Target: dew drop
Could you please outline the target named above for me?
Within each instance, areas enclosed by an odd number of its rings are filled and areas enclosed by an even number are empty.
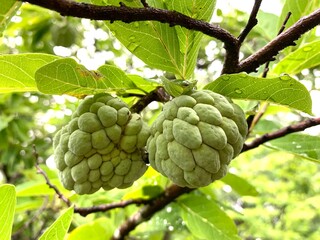
[[[140,26],[139,22],[134,22],[133,26],[134,24],[134,27],[138,28]]]
[[[222,76],[222,78],[225,82],[226,81],[230,80],[230,77],[228,76]]]
[[[235,93],[240,94],[244,93],[243,92],[241,89],[237,88],[233,91],[235,91]]]
[[[134,42],[136,38],[136,37],[132,35],[132,36],[129,37],[129,41],[132,42]]]
[[[308,46],[306,47],[305,48],[304,46],[303,51],[308,52],[312,50],[312,47]]]
[[[248,76],[244,73],[240,73],[239,75],[238,73],[238,77],[242,78],[246,78]]]
[[[281,76],[280,75],[280,80],[285,81],[287,81],[291,79],[291,77],[289,75],[285,74]]]
[[[132,42],[127,46],[129,47],[127,47],[129,51],[133,53],[139,46],[137,43],[133,42]]]

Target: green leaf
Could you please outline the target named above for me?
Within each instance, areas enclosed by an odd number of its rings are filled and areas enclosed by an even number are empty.
[[[10,21],[12,16],[14,16],[17,11],[22,4],[22,2],[14,0],[3,0],[1,1],[0,16],[0,36],[1,36],[3,32],[7,27],[7,25]]]
[[[191,31],[187,29],[180,26],[176,26],[175,29],[178,37],[180,54],[182,59],[182,67],[181,71],[182,73],[181,77],[185,79],[192,75],[195,67],[199,49],[200,47],[200,41],[203,35],[201,32],[195,31]],[[207,21],[210,21],[212,15],[215,8],[216,0],[174,0],[172,1],[167,1],[167,8],[170,10],[174,10],[196,19]]]
[[[312,102],[310,94],[303,84],[289,76],[285,75],[275,78],[262,78],[250,76],[243,73],[237,74],[223,75],[211,83],[205,86],[204,89],[208,89],[231,98],[253,100],[261,100],[283,105],[311,114],[312,112]]]
[[[281,138],[270,141],[265,144],[265,146],[275,149],[292,153],[293,154],[308,160],[318,163],[320,163],[320,137],[318,136],[314,136],[305,134],[297,133],[293,133],[291,134]]]
[[[72,220],[74,210],[73,206],[69,208],[57,219],[55,221],[42,235],[39,239],[40,240],[62,240],[64,239],[66,235]]]
[[[32,197],[28,198],[29,197],[18,197],[17,200],[16,209],[16,213],[25,213],[26,211],[30,211],[41,208],[41,207],[44,203],[44,201],[45,201],[43,197],[36,198]]]
[[[126,23],[120,22],[116,22],[112,23],[106,22],[106,24],[118,40],[131,52],[147,64],[153,67],[177,74],[181,77],[183,75],[181,57],[180,59],[179,41],[174,28],[167,26],[169,25],[153,21],[145,21],[143,22]],[[152,0],[147,2],[151,6],[159,8],[166,9],[165,4],[161,1]],[[131,7],[143,7],[140,1],[134,1],[125,3]],[[109,0],[108,3],[110,4],[119,6],[119,0]]]
[[[148,21],[129,23],[124,23],[119,21],[111,23],[107,22],[105,23],[118,40],[131,52],[151,67],[156,68],[176,74],[179,78],[186,79],[190,77],[196,65],[196,60],[200,44],[202,33],[192,31],[179,27],[170,27],[169,25],[153,21]],[[185,0],[165,1],[151,0],[147,2],[151,7],[179,11],[190,16],[207,21],[211,19],[215,4],[215,1],[203,0]],[[143,7],[140,1],[128,1],[124,4],[131,7]],[[119,6],[119,0],[107,0],[107,4]],[[102,0],[92,0],[93,3],[100,3]]]
[[[184,80],[179,79],[171,80],[168,79],[164,77],[161,77],[162,82],[166,91],[171,95],[175,97],[177,97],[183,94],[187,94],[191,92],[194,88],[197,82],[195,81],[191,82]]]
[[[284,21],[288,13],[288,12],[292,12],[290,17],[286,24],[286,28],[290,27],[291,26],[298,21],[301,17],[306,15],[310,13],[312,10],[317,8],[317,4],[319,7],[319,3],[316,2],[318,1],[298,0],[286,0],[282,9],[281,15],[280,16],[278,20],[277,27],[275,27],[279,30],[283,24]]]
[[[110,218],[99,218],[91,222],[81,225],[73,230],[68,236],[66,240],[86,240],[90,239],[91,240],[110,239],[112,236],[115,229],[113,222]]]
[[[301,18],[309,14],[313,11],[320,7],[320,3],[319,1],[297,0],[286,0],[282,9],[281,15],[278,19],[277,28],[275,29],[280,30],[286,17],[289,12],[291,12],[290,18],[289,19],[286,24],[286,29],[293,25],[295,23]],[[288,53],[293,49],[300,47],[301,43],[305,42],[305,39],[308,39],[310,33],[314,34],[312,30],[308,33],[303,35],[299,40],[295,41],[296,45],[295,47],[287,48],[284,52]]]
[[[207,199],[206,197],[202,196],[189,195],[189,196],[183,199],[178,201],[178,203],[181,209],[181,216],[188,228],[195,237],[202,239],[212,239],[227,240],[240,239],[237,235],[237,229],[232,219],[228,217],[226,213],[214,202]]]
[[[1,239],[6,240],[10,240],[11,238],[12,227],[13,223],[15,210],[16,200],[16,196],[15,187],[9,184],[5,184],[0,186],[0,233]]]
[[[226,176],[220,180],[232,187],[232,189],[242,196],[258,196],[258,192],[256,189],[256,188],[243,178],[240,177],[229,172]]]
[[[20,197],[24,197],[43,196],[47,195],[51,196],[55,195],[55,193],[53,189],[49,188],[49,186],[44,181],[31,181],[25,182],[17,186],[16,190],[17,192],[17,196]],[[60,189],[64,189],[62,185],[61,184],[59,179],[50,179],[50,182],[56,186]]]
[[[130,74],[128,74],[127,77],[130,78],[130,79],[135,86],[135,88],[142,91],[143,92],[149,92],[153,90],[158,86],[161,85],[157,82],[149,79],[146,79],[138,75]]]
[[[276,66],[273,70],[272,72],[276,74],[286,73],[289,74],[295,74],[299,73],[304,69],[309,69],[317,66],[320,65],[320,39],[319,41],[315,41],[304,45],[295,51],[291,53],[282,59]]]
[[[34,91],[38,90],[34,79],[34,75],[37,70],[44,65],[49,63],[60,58],[54,55],[35,53],[28,53],[26,54],[18,54],[0,55],[0,93],[19,92]]]
[[[35,75],[36,81],[39,91],[48,94],[68,94],[73,95],[90,94],[94,94],[102,92],[122,90],[128,89],[134,87],[130,78],[127,77],[124,72],[115,66],[107,65],[103,65],[96,71],[89,71],[84,66],[79,64],[73,58],[65,58],[63,59],[59,59],[44,66],[37,71]]]

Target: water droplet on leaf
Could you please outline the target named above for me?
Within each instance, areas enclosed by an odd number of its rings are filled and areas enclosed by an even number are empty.
[[[237,88],[233,91],[235,91],[235,93],[240,94],[244,93],[243,92],[241,89]]]
[[[134,27],[138,28],[140,26],[139,22],[134,22],[133,26],[134,24]]]
[[[127,46],[129,47],[127,47],[129,51],[133,53],[139,46],[137,43],[133,42],[132,42]]]
[[[291,77],[289,75],[285,74],[281,76],[280,75],[280,80],[285,81],[291,80]]]
[[[225,81],[227,81],[231,78],[228,76],[222,76],[222,79]]]
[[[135,41],[136,37],[132,35],[132,36],[129,37],[129,41],[131,42]]]
[[[238,77],[242,78],[246,78],[248,76],[244,73],[240,73],[239,75],[238,73]]]

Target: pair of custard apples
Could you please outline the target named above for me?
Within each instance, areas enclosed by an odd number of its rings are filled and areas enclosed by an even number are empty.
[[[214,181],[223,177],[227,172],[227,167],[231,160],[240,153],[247,133],[247,125],[244,113],[241,108],[226,97],[208,90],[200,90],[187,95],[182,95],[164,104],[163,110],[150,127],[144,122],[139,114],[131,112],[128,106],[119,99],[108,94],[100,94],[84,99],[74,113],[70,122],[57,132],[53,142],[55,163],[59,171],[59,177],[66,189],[73,190],[79,194],[91,194],[102,188],[106,190],[129,187],[147,171],[148,162],[157,171],[174,183],[182,187],[196,188],[206,186]]]

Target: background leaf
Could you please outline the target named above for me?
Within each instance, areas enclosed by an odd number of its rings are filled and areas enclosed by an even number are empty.
[[[178,203],[181,208],[181,216],[188,228],[195,237],[202,239],[217,239],[221,240],[230,239],[240,239],[237,235],[237,230],[235,225],[233,221],[228,217],[224,211],[220,209],[218,205],[214,202],[209,200],[205,197],[201,196],[189,195],[189,196],[179,201]]]
[[[115,227],[111,219],[109,218],[99,218],[95,220],[85,224],[81,225],[73,230],[68,236],[66,239],[69,240],[86,240],[90,239],[91,240],[110,239],[112,236],[115,229]]]
[[[60,59],[44,66],[37,71],[35,76],[39,91],[48,94],[68,94],[72,95],[87,94],[95,94],[101,92],[123,90],[135,87],[135,86],[122,70],[114,66],[108,65],[104,65],[99,68],[98,71],[89,71],[84,66],[79,64],[73,58],[66,58],[64,59]]]
[[[309,93],[303,84],[287,75],[282,76],[275,78],[261,78],[250,76],[243,73],[237,74],[223,75],[211,83],[207,84],[203,89],[208,89],[231,98],[254,100],[261,100],[288,106],[307,113],[311,115],[312,109],[312,101]]]
[[[6,240],[10,240],[11,238],[12,226],[14,218],[15,209],[16,201],[16,195],[15,188],[13,185],[5,184],[0,186],[0,233],[1,239]]]
[[[228,173],[228,174],[220,180],[232,187],[232,189],[242,196],[258,196],[258,192],[255,187],[246,180],[245,179],[238,176],[229,172]]]
[[[276,74],[286,73],[289,74],[294,74],[299,73],[304,69],[315,67],[319,65],[320,65],[320,39],[319,41],[315,41],[304,45],[300,48],[291,53],[282,59],[276,66],[273,70],[272,72]]]
[[[284,3],[280,17],[279,16],[278,21],[276,29],[280,29],[288,13],[291,12],[291,16],[286,24],[286,28],[288,28],[298,21],[301,18],[309,14],[313,11],[320,7],[320,3],[319,1],[297,0],[285,0]],[[297,45],[294,47],[288,48],[284,51],[288,53],[289,53],[292,48],[295,49],[305,42],[305,40],[311,41],[310,40],[310,35],[314,35],[315,34],[315,30],[316,29],[312,30],[308,33],[303,35],[299,40],[295,41]]]
[[[43,196],[47,195],[51,196],[55,195],[55,192],[43,181],[29,181],[18,185],[16,190],[17,192],[17,196],[20,197],[24,197]],[[61,192],[66,192],[59,179],[57,178],[53,179],[53,178],[49,181],[63,191]]]
[[[305,134],[297,133],[293,133],[291,134],[286,136],[278,139],[267,142],[265,145],[272,148],[279,150],[286,151],[298,156],[309,160],[318,163],[320,163],[320,137],[318,136],[314,136]]]
[[[1,1],[0,16],[0,36],[2,36],[3,31],[6,29],[7,25],[10,21],[12,16],[14,16],[16,12],[19,8],[21,6],[22,2],[14,0],[4,0],[6,1]]]
[[[28,53],[26,54],[4,55],[0,55],[0,93],[16,92],[37,91],[37,89],[34,77],[35,72],[42,66],[60,58],[53,55],[37,53]]]
[[[55,221],[43,234],[39,239],[40,240],[63,240],[66,235],[72,220],[73,215],[73,211],[74,211],[73,207],[70,207],[57,219]]]

